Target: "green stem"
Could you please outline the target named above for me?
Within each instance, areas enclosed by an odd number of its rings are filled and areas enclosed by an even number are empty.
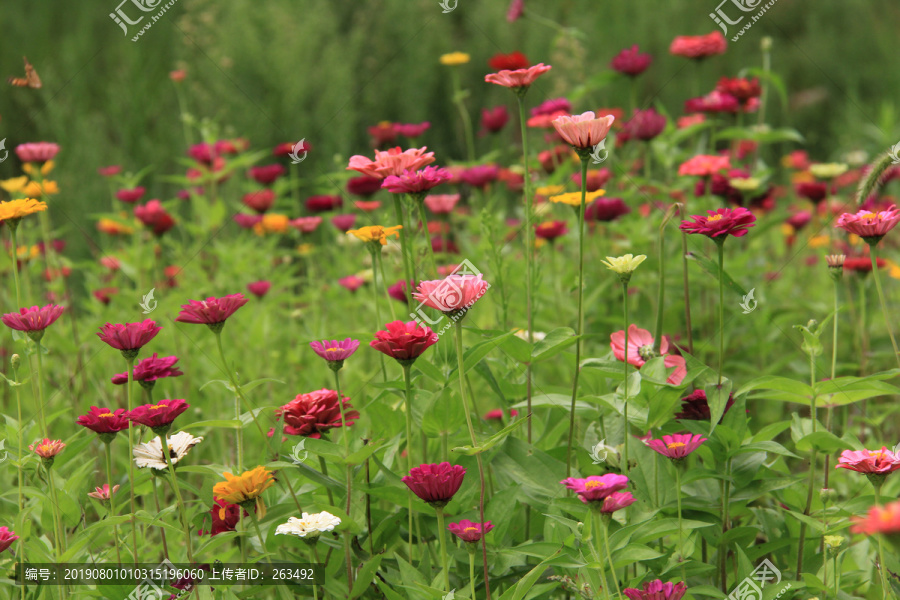
[[[320,454],[319,458],[319,462],[322,473],[325,477],[329,477],[328,476],[327,464],[324,458]],[[333,495],[330,488],[326,486],[326,490],[328,497],[329,505],[335,506],[334,502]]]
[[[573,445],[575,429],[575,411],[580,371],[580,361],[582,346],[582,333],[584,326],[584,309],[583,305],[584,287],[584,241],[585,235],[584,228],[587,186],[587,176],[588,164],[585,156],[581,156],[581,201],[578,211],[578,226],[579,244],[577,310],[578,310],[576,335],[577,337],[575,355],[575,373],[573,379],[567,451],[567,478],[571,475]]]
[[[407,286],[415,286],[417,282],[413,279],[411,264],[411,260],[409,256],[410,244],[409,232],[407,230],[400,194],[392,194],[396,221],[401,227],[398,232],[401,246],[401,252],[403,261],[404,275]],[[413,317],[414,315],[414,300],[412,295],[413,289],[407,289],[406,293],[408,309]]]
[[[158,515],[161,511],[158,489],[157,479],[154,475],[151,479],[153,486],[154,501],[157,513]],[[165,533],[165,527],[161,525],[160,530],[164,556],[169,561],[169,554],[167,545],[167,541]],[[243,559],[242,557],[242,562],[247,562]]]
[[[803,515],[808,516],[811,511],[817,459],[817,451],[814,446],[811,452],[808,486],[806,503]],[[803,570],[804,545],[806,530],[806,521],[802,521],[800,529],[798,552],[798,562],[797,567],[798,579],[802,576]],[[817,395],[813,393],[810,402],[811,432],[816,434],[817,426]],[[814,388],[816,381],[815,361],[813,353],[809,355],[810,366],[810,386]]]
[[[237,470],[239,473],[243,473],[243,428],[238,426],[236,433]],[[235,420],[239,422],[241,421],[241,410],[239,397],[235,395],[234,400]]]
[[[617,598],[623,596],[619,587],[614,565],[611,554],[608,531],[608,522],[604,519],[602,528],[604,545],[611,572],[611,575],[616,591]]]
[[[127,458],[129,465],[129,478],[130,508],[131,510],[130,521],[132,533],[132,544],[133,560],[134,564],[138,564],[137,541],[136,504],[134,491],[136,479],[134,471],[134,423],[129,422],[128,433],[128,454]],[[133,394],[132,396],[134,356],[133,358],[126,358],[127,372],[127,380],[126,389],[127,407],[129,414],[133,409]],[[166,448],[165,443],[162,448]]]
[[[107,483],[109,490],[109,514],[111,518],[115,518],[116,514],[112,477],[112,461],[111,442],[103,444],[106,446],[105,450]],[[118,526],[114,523],[114,539],[117,561],[119,564],[121,561],[118,533]]]
[[[456,337],[456,345],[460,391],[471,441],[473,448],[477,448],[477,441],[472,423],[470,411],[466,394],[465,371],[463,353],[462,328],[462,316],[455,323]],[[479,518],[481,523],[485,522],[484,513],[485,491],[485,480],[483,462],[479,451],[476,456],[479,472],[480,489],[479,506]],[[485,536],[482,536],[481,543],[486,596],[486,600],[491,600]]]
[[[405,397],[406,445],[407,455],[407,473],[411,471],[413,465],[412,454],[412,398],[411,377],[410,373],[411,365],[402,365],[406,390]],[[414,560],[413,531],[413,494],[411,490],[408,490],[408,541],[410,561]]]
[[[600,548],[599,523],[601,516],[599,512],[589,508],[585,526],[591,543],[590,544],[596,561],[599,567],[599,571],[606,600],[610,600],[609,588],[605,573],[605,568],[601,554]],[[615,578],[615,573],[613,572],[611,577]]]
[[[249,511],[254,527],[255,531],[260,542],[261,548],[265,556],[267,563],[272,564],[271,558],[266,548],[265,541],[262,535],[261,530],[257,516],[255,510],[251,509]]]
[[[393,300],[390,296],[388,289],[389,285],[385,273],[383,259],[381,250],[380,249],[373,253],[373,254],[377,262],[384,292],[391,315],[392,321],[396,319]],[[407,290],[407,294],[411,294],[411,290]],[[379,320],[379,327],[381,326],[380,319]],[[408,286],[409,282],[407,281],[406,285]]]
[[[687,234],[683,231],[681,232],[682,242],[682,260],[683,282],[683,289],[685,313],[685,326],[689,353],[693,355],[693,341],[692,326],[690,304],[690,291],[688,261],[688,251]],[[685,209],[683,204],[680,209],[680,217],[684,220]],[[658,339],[656,343],[661,343]]]
[[[900,367],[900,352],[893,332],[885,298],[881,282],[879,271],[877,264],[877,242],[869,243],[873,274],[882,310],[885,320],[885,325],[891,341],[895,358]]]
[[[24,511],[24,494],[23,490],[24,482],[24,442],[23,438],[24,428],[22,413],[22,406],[20,386],[16,385],[15,389],[17,408],[18,440],[17,451],[18,498],[17,505],[20,513]],[[24,535],[18,539],[17,559],[22,563],[26,562],[24,550]],[[15,365],[17,361],[12,361],[14,377],[14,381],[18,384],[18,373]],[[22,586],[22,598],[24,599],[24,592],[25,586]]]
[[[475,161],[474,139],[473,139],[471,118],[464,104],[461,94],[461,90],[460,79],[457,67],[451,67],[451,76],[453,87],[454,95],[453,99],[459,111],[463,125],[465,142],[467,151],[467,159],[470,163]]]
[[[444,513],[443,507],[436,507],[437,518],[438,522],[438,531],[441,555],[441,559],[444,584],[444,592],[450,592],[448,559],[446,549]]]
[[[886,564],[884,558],[884,552],[882,534],[877,534],[878,546],[879,568],[882,585],[884,600],[889,600],[891,593],[887,577]],[[881,505],[881,489],[882,483],[872,483],[875,491],[875,505]]]
[[[719,289],[719,351],[718,374],[718,385],[720,389],[722,385],[725,340],[724,317],[724,247],[725,237],[715,239],[718,249],[718,263],[720,276],[718,277]]]
[[[345,511],[348,517],[351,518],[352,484],[352,466],[348,461],[350,453],[349,448],[349,435],[347,431],[348,427],[345,415],[344,403],[341,394],[339,373],[339,369],[334,369],[334,375],[338,404],[341,414],[341,425],[342,437],[344,448],[344,458],[347,462],[345,466],[346,482],[346,507]],[[344,532],[343,540],[348,586],[348,598],[353,585],[351,547],[350,540],[351,532],[348,530]]]
[[[532,346],[534,342],[533,311],[533,229],[532,225],[533,211],[533,201],[531,190],[530,172],[528,165],[529,154],[524,97],[525,91],[517,93],[517,97],[523,153],[523,162],[524,172],[523,191],[525,198],[525,247],[526,269],[526,305],[528,337],[528,343]],[[527,439],[530,446],[532,442],[532,365],[530,361],[526,365]]]
[[[419,218],[421,222],[425,239],[425,243],[431,267],[431,272],[432,276],[437,277],[437,268],[432,245],[425,208],[423,198],[410,195],[410,202],[414,203],[417,207]]]
[[[49,439],[49,429],[45,419],[44,410],[43,380],[42,347],[40,341],[34,341],[37,367],[37,372],[36,385],[38,397],[38,406],[42,429],[43,436]]]
[[[833,571],[834,593],[834,597],[838,598],[837,592],[838,588],[838,572],[837,549],[833,550],[834,554],[833,559]]]
[[[629,455],[628,450],[629,432],[628,409],[629,402],[628,389],[628,331],[629,325],[628,302],[628,283],[623,281],[624,332],[625,355],[624,368],[624,402],[623,445],[624,471],[627,476],[629,469]]]
[[[158,437],[161,443],[162,452],[165,458],[177,504],[185,536],[186,551],[189,564],[193,564],[193,551],[190,530],[190,524],[188,520],[185,505],[181,495],[174,467],[168,449],[167,436],[159,433]]]
[[[469,571],[471,595],[471,599],[475,600],[475,589],[476,591],[474,570],[475,564],[475,553],[472,549],[468,552],[469,560]]]
[[[381,318],[379,305],[378,278],[377,262],[376,257],[381,251],[375,249],[370,244],[370,252],[372,263],[371,269],[372,273],[372,283],[373,301],[376,318],[376,329],[381,328],[384,324]],[[383,354],[379,352],[379,360],[384,382],[387,382],[387,373]]]
[[[679,556],[681,565],[682,581],[686,581],[684,547],[683,521],[682,510],[682,496],[681,479],[680,466],[675,463],[676,491],[677,504],[679,535]]]
[[[52,475],[50,468],[45,465],[45,471],[47,476],[52,506],[52,510],[54,523],[55,543],[56,556],[57,562],[61,562],[61,558],[63,550],[63,528],[60,518],[56,490]]]

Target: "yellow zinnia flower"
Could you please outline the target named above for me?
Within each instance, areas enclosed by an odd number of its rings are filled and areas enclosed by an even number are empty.
[[[132,234],[134,230],[133,228],[108,218],[101,218],[98,222],[97,229],[102,232],[111,235],[127,235]]]
[[[40,256],[40,248],[36,245],[29,246],[19,246],[16,251],[16,255],[18,260],[34,260]]]
[[[546,196],[547,197],[560,194],[564,192],[565,187],[561,185],[549,185],[547,186],[539,187],[535,190],[537,195]]]
[[[290,219],[285,215],[273,213],[269,213],[264,215],[262,220],[253,227],[253,231],[258,235],[262,235],[268,233],[287,233]]]
[[[465,64],[470,61],[470,55],[462,52],[455,52],[451,53],[445,54],[440,57],[440,63],[449,66],[453,66]]]
[[[549,201],[556,203],[561,203],[577,207],[581,205],[581,192],[571,192],[549,197]],[[598,191],[586,193],[585,204],[589,204],[598,198],[605,195],[605,190],[596,190]]]
[[[814,249],[825,247],[828,247],[831,243],[829,236],[825,235],[815,236],[809,239],[808,244],[809,248]]]
[[[57,183],[54,181],[47,180],[42,182],[31,181],[25,185],[22,191],[24,194],[30,197],[38,197],[59,194],[59,189]]]
[[[609,269],[620,275],[632,273],[647,257],[644,255],[633,256],[632,254],[627,254],[619,257],[607,257],[606,261],[601,261]]]
[[[21,176],[1,181],[0,182],[0,187],[11,194],[22,191],[28,181],[28,176]]]
[[[54,162],[51,160],[44,162],[40,169],[40,173],[45,176],[53,170],[54,166]],[[35,170],[35,166],[31,163],[25,163],[22,168],[23,172],[29,175],[33,174]]]
[[[46,203],[30,198],[23,198],[0,203],[0,221],[13,220],[17,220],[34,213],[43,211],[47,209]]]
[[[297,250],[298,254],[302,256],[308,256],[312,254],[314,250],[314,245],[310,243],[305,243],[298,245]]]
[[[249,503],[256,502],[257,516],[262,519],[265,515],[265,506],[262,502],[261,496],[262,492],[273,485],[274,481],[272,473],[261,465],[249,471],[246,471],[239,476],[235,476],[227,472],[223,473],[226,481],[216,483],[213,489],[214,498],[228,502],[241,505],[246,508]]]
[[[346,234],[351,234],[360,240],[364,242],[380,243],[382,245],[386,245],[388,237],[395,236],[399,237],[399,230],[402,229],[402,225],[386,227],[377,225],[365,226],[355,230],[349,230]]]

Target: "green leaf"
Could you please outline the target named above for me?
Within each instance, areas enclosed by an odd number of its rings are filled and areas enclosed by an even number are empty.
[[[418,369],[422,374],[436,382],[443,384],[446,379],[440,369],[430,362],[420,357],[416,361],[414,364],[414,368]]]
[[[523,577],[518,582],[515,587],[511,587],[501,596],[501,600],[522,600],[535,584],[544,572],[548,563],[563,551],[560,547],[554,554],[548,557],[536,566]]]
[[[804,436],[800,439],[796,441],[796,449],[799,451],[808,451],[814,448],[820,452],[832,454],[838,450],[853,449],[852,445],[827,431],[818,431]]]
[[[694,261],[708,274],[719,281],[719,268],[716,262],[702,255],[688,251],[687,258]],[[723,280],[726,288],[736,293],[742,297],[747,295],[747,292],[737,283],[733,279],[727,272],[723,272]]]
[[[221,428],[240,429],[243,425],[242,421],[238,420],[207,420],[205,421],[199,421],[187,424],[180,427],[180,430],[194,429],[207,427],[214,428]]]
[[[474,345],[464,352],[464,371],[469,372],[474,365],[480,361],[495,348],[501,344],[503,340],[513,335],[514,331],[510,331],[490,339]]]
[[[351,593],[351,597],[355,598],[361,595],[370,587],[384,555],[382,554],[377,554],[367,561],[366,561],[360,570],[354,583]]]
[[[742,395],[755,390],[774,390],[784,392],[789,396],[797,399],[791,401],[808,404],[814,392],[813,388],[802,382],[784,377],[774,376],[764,376],[755,379],[744,385],[735,395]]]
[[[722,378],[722,382],[721,386],[717,384],[710,384],[704,387],[710,410],[710,420],[711,424],[710,431],[711,435],[724,414],[726,405],[732,389],[732,382],[726,378]]]
[[[553,330],[546,334],[544,339],[535,343],[531,356],[533,362],[538,362],[552,357],[563,351],[566,348],[572,345],[577,341],[578,337],[572,329],[567,327],[562,327]]]
[[[473,455],[482,453],[492,448],[504,440],[512,432],[527,422],[527,418],[518,418],[477,446],[465,446],[452,448],[454,452],[459,452],[468,455]]]

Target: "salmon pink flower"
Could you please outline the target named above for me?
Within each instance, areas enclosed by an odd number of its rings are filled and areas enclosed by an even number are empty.
[[[137,407],[131,411],[126,415],[132,422],[149,427],[158,435],[163,435],[169,430],[174,420],[190,406],[185,400],[179,399],[170,400],[165,399],[153,404],[148,404]]]
[[[445,506],[452,498],[460,488],[465,475],[466,469],[459,465],[452,465],[446,461],[438,464],[423,464],[410,470],[410,474],[402,478],[403,483],[417,496],[424,501],[437,508]]]
[[[323,221],[322,217],[316,216],[309,217],[302,217],[289,221],[290,226],[293,227],[302,233],[313,233]]]
[[[708,216],[698,215],[692,215],[693,221],[684,220],[679,227],[682,231],[692,234],[703,234],[717,241],[723,241],[729,235],[736,237],[742,237],[747,234],[749,228],[755,226],[756,217],[748,210],[742,207],[733,209],[721,208],[715,211],[707,210]]]
[[[366,283],[361,277],[355,275],[351,275],[339,279],[338,284],[351,292],[355,292]]]
[[[460,194],[444,194],[442,195],[429,195],[425,197],[424,202],[425,206],[434,214],[450,214],[460,199]]]
[[[140,349],[151,341],[162,329],[150,318],[138,323],[112,324],[106,323],[97,334],[103,342],[116,349],[120,350],[125,358],[130,360],[137,356]]]
[[[138,361],[134,367],[133,372],[133,381],[139,382],[145,389],[151,389],[157,379],[180,376],[184,373],[174,365],[179,359],[175,356],[171,356],[160,358],[156,352],[152,356]],[[116,375],[112,377],[112,383],[116,385],[126,384],[128,380],[127,372]]]
[[[40,162],[46,162],[52,160],[56,156],[60,149],[59,145],[55,143],[45,142],[32,142],[21,144],[16,146],[15,151],[20,160],[25,163]]]
[[[128,429],[130,423],[124,409],[118,409],[114,410],[92,406],[88,414],[78,417],[76,423],[98,434],[101,440],[105,443],[110,443],[118,432]]]
[[[560,137],[578,151],[585,152],[602,142],[607,136],[615,120],[615,116],[609,115],[597,118],[591,110],[580,115],[562,116],[553,121],[553,125]]]
[[[670,583],[664,583],[658,579],[643,584],[643,589],[631,588],[624,588],[623,593],[631,600],[681,600],[687,590],[685,582],[680,582],[676,584]]]
[[[405,171],[416,171],[434,162],[434,152],[426,152],[427,147],[409,149],[404,151],[397,147],[385,151],[375,150],[375,160],[371,160],[364,156],[356,155],[351,157],[347,169],[356,171],[372,177],[384,178],[391,175],[402,176]]]
[[[497,53],[488,62],[489,66],[496,71],[507,70],[515,70],[529,67],[530,63],[526,56],[521,51],[515,51],[508,54]]]
[[[108,484],[103,484],[103,487],[96,487],[94,492],[90,492],[86,495],[104,503],[109,501],[112,495],[113,495],[119,490],[120,486],[118,485],[113,486],[112,493],[110,493],[110,488]]]
[[[406,170],[400,175],[390,175],[385,178],[382,187],[393,193],[420,194],[450,180],[450,173],[446,169],[429,166],[417,171]]]
[[[439,338],[428,326],[422,327],[416,321],[404,322],[398,320],[385,324],[385,330],[376,331],[375,335],[376,339],[370,342],[371,347],[398,361],[402,365],[410,365],[429,347],[437,342]]]
[[[598,502],[602,502],[609,496],[614,493],[624,489],[627,485],[629,480],[627,476],[611,473],[600,476],[590,476],[586,478],[578,478],[570,477],[559,482],[578,494],[580,500],[585,503]]]
[[[143,186],[130,189],[121,189],[116,192],[116,198],[123,202],[131,204],[138,202],[143,196],[146,190]]]
[[[871,535],[880,534],[885,535],[892,539],[897,540],[900,535],[900,501],[896,501],[883,506],[885,507],[875,506],[871,507],[866,517],[853,517],[854,526],[850,529],[854,533],[859,533],[867,535]]]
[[[267,294],[271,287],[271,282],[264,280],[260,280],[260,281],[249,283],[247,287],[249,292],[261,299]]]
[[[12,546],[15,541],[20,538],[11,530],[4,526],[0,528],[0,553]]]
[[[643,366],[647,360],[655,357],[654,348],[654,338],[649,331],[639,328],[633,322],[628,329],[628,344],[627,353],[624,342],[625,334],[624,330],[611,334],[611,347],[617,360],[625,362],[627,354],[627,363],[639,368]],[[668,368],[675,368],[674,372],[667,378],[667,383],[674,385],[680,385],[687,373],[685,359],[679,355],[668,354],[669,344],[669,339],[665,335],[661,340],[659,352],[664,358],[664,365]]]
[[[335,371],[340,370],[343,365],[344,360],[348,358],[358,349],[360,342],[347,337],[344,341],[333,340],[313,341],[310,346],[318,356],[326,360],[330,368]]]
[[[841,228],[850,233],[857,235],[869,244],[876,244],[900,222],[900,212],[894,206],[886,210],[877,212],[862,210],[855,214],[843,213],[834,226]]]
[[[637,45],[633,45],[630,49],[624,49],[612,59],[610,66],[613,70],[631,77],[635,77],[643,72],[648,68],[652,61],[652,56],[648,54],[641,54]]]
[[[273,206],[275,199],[275,192],[270,188],[264,188],[264,189],[243,195],[242,203],[249,208],[259,214],[263,214]]]
[[[447,529],[461,540],[468,543],[472,543],[479,542],[483,536],[493,529],[492,523],[488,521],[483,524],[464,519],[457,523],[449,523]]]
[[[189,304],[181,306],[181,310],[175,320],[179,322],[208,325],[214,332],[220,332],[226,320],[230,317],[240,308],[245,305],[249,300],[240,293],[223,296],[222,298],[209,297],[202,301],[189,300]]]
[[[423,281],[419,283],[417,291],[413,293],[413,297],[427,306],[440,311],[451,317],[459,318],[463,314],[479,299],[484,295],[490,285],[482,279],[482,274],[473,275],[466,275],[452,274],[441,280]]]
[[[900,469],[900,456],[883,446],[880,450],[864,450],[858,451],[844,450],[840,457],[836,468],[842,468],[865,474],[876,488],[880,488],[889,474]]]
[[[646,442],[646,445],[660,454],[677,462],[682,460],[698,448],[707,439],[698,434],[676,434],[672,435],[665,435],[660,439],[652,439]]]
[[[630,492],[615,492],[604,498],[604,499],[599,509],[601,513],[607,514],[611,514],[619,510],[627,507],[636,502],[636,500]]]
[[[269,186],[280,177],[286,174],[286,169],[280,164],[276,164],[252,167],[249,170],[249,176],[262,185]]]
[[[563,97],[544,101],[539,105],[531,109],[531,115],[534,117],[545,115],[555,115],[556,117],[560,116],[559,113],[569,114],[572,108],[571,102],[567,99]]]
[[[277,418],[284,418],[284,433],[290,435],[320,438],[331,429],[342,426],[341,407],[338,402],[338,395],[336,391],[324,388],[313,392],[298,395],[291,401],[275,411]],[[342,397],[341,402],[346,420],[346,426],[352,426],[359,417],[358,411],[354,410],[348,397]]]
[[[505,126],[509,119],[509,114],[505,105],[502,105],[491,108],[482,108],[481,126],[483,131],[494,133],[501,131]]]
[[[669,50],[672,55],[685,57],[696,60],[702,60],[711,56],[724,54],[728,44],[720,31],[715,31],[709,34],[698,36],[679,36],[674,39],[670,46]]]
[[[728,156],[710,155],[697,155],[680,165],[678,174],[682,176],[699,176],[703,177],[710,176],[723,170],[730,169],[731,165]]]
[[[706,121],[706,116],[701,113],[697,113],[693,114],[687,115],[677,118],[677,126],[680,130],[691,126],[700,124]]]
[[[25,332],[33,341],[39,341],[42,337],[46,328],[53,324],[63,313],[64,307],[52,304],[41,307],[35,306],[28,308],[21,308],[18,313],[10,313],[2,315],[2,322],[12,329]]]
[[[358,200],[354,202],[354,206],[359,210],[363,212],[370,213],[378,210],[382,205],[380,201],[368,201]],[[379,180],[379,187],[381,182]]]
[[[485,81],[516,90],[518,94],[529,88],[539,76],[549,71],[552,67],[540,63],[531,67],[513,70],[501,70],[496,73],[489,74],[485,76]]]
[[[29,450],[34,451],[37,455],[41,457],[43,466],[48,469],[53,465],[55,458],[66,446],[61,440],[52,440],[45,438],[29,446]]]

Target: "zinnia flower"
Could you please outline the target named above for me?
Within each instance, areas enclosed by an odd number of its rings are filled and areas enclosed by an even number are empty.
[[[622,198],[599,198],[597,201],[591,204],[586,208],[585,219],[589,221],[611,222],[631,212],[631,208],[627,206]]]
[[[0,552],[5,550],[12,546],[12,545],[19,537],[13,531],[9,529],[5,526],[0,527]]]
[[[740,108],[740,103],[737,98],[729,94],[715,90],[704,96],[689,99],[685,102],[684,109],[686,113],[693,113],[697,112],[708,113],[737,113]]]
[[[652,62],[652,56],[648,54],[641,54],[637,45],[633,45],[630,49],[624,49],[612,59],[610,67],[617,72],[633,77],[637,76],[646,70]]]
[[[33,306],[29,308],[21,308],[18,313],[10,313],[2,315],[2,322],[12,329],[26,332],[32,340],[39,341],[43,335],[45,329],[51,325],[60,317],[64,310],[64,307],[52,304],[49,304],[43,307]]]
[[[182,376],[183,372],[174,365],[179,359],[175,356],[171,356],[159,358],[157,353],[153,353],[152,357],[145,358],[136,363],[133,370],[133,381],[140,382],[146,389],[152,389],[152,383],[161,378]],[[114,385],[121,385],[127,383],[128,379],[127,371],[113,376],[111,380]]]
[[[579,151],[585,151],[601,143],[607,136],[615,120],[615,116],[609,115],[597,118],[591,110],[580,115],[566,116],[559,117],[553,121],[553,125],[559,135],[569,144]]]
[[[698,155],[691,158],[679,166],[678,174],[682,176],[709,176],[720,171],[732,168],[728,156],[710,155]]]
[[[132,422],[149,427],[158,435],[164,434],[168,431],[175,419],[189,407],[185,400],[179,399],[170,400],[165,399],[153,404],[148,404],[136,407],[126,415]]]
[[[581,192],[569,192],[552,196],[548,199],[553,203],[560,203],[575,207],[580,207],[582,200]],[[593,192],[587,192],[585,196],[585,204],[589,204],[595,200],[605,195],[605,190],[600,189]]]
[[[416,321],[404,322],[398,320],[385,324],[386,329],[375,332],[376,339],[370,342],[371,347],[398,361],[402,365],[412,364],[429,347],[437,342],[439,338],[428,326],[422,327]]]
[[[56,457],[67,445],[60,440],[52,440],[45,438],[29,446],[29,450],[33,451],[42,458],[43,465],[47,468],[51,467]]]
[[[483,524],[464,519],[457,523],[449,523],[447,529],[461,540],[468,543],[472,543],[480,541],[484,535],[494,529],[492,524],[489,520]]]
[[[55,143],[45,142],[33,142],[29,143],[24,143],[16,146],[15,151],[20,160],[25,163],[50,161],[56,156],[60,149],[59,145]]]
[[[340,518],[325,511],[312,514],[303,512],[301,518],[294,517],[290,517],[286,523],[276,526],[275,535],[295,535],[302,538],[309,539],[315,539],[322,533],[333,531],[335,527],[339,526],[341,522]]]
[[[0,221],[9,222],[11,226],[17,225],[19,221],[26,216],[39,212],[45,211],[47,207],[46,203],[41,201],[30,198],[25,198],[8,201],[0,202]]]
[[[381,189],[382,181],[381,177],[375,177],[363,175],[362,176],[350,178],[347,182],[347,192],[351,194],[366,197],[373,195]]]
[[[365,280],[358,276],[354,275],[350,275],[339,279],[337,283],[351,292],[354,292],[358,289],[365,284]]]
[[[160,438],[157,436],[142,444],[135,446],[133,450],[133,457],[137,468],[150,468],[157,471],[165,471],[167,467],[166,457],[163,453]],[[192,447],[200,443],[205,438],[192,436],[189,432],[180,432],[170,436],[166,436],[167,452],[174,467],[182,459],[188,454]]]
[[[341,196],[337,195],[317,195],[306,198],[305,207],[311,212],[327,212],[341,207],[343,203]]]
[[[125,412],[125,409],[118,409],[114,410],[92,406],[88,414],[80,416],[77,420],[76,423],[93,431],[99,435],[102,441],[107,442],[112,440],[117,432],[128,429],[130,422]]]
[[[198,535],[203,535],[207,533],[213,536],[226,532],[235,531],[238,522],[241,516],[242,509],[236,504],[231,503],[216,499],[213,506],[210,510],[211,520],[211,531],[198,530]],[[243,511],[246,516],[246,511]]]
[[[435,214],[450,214],[460,199],[460,194],[445,194],[441,195],[429,195],[425,197],[424,202],[425,205],[428,210]]]
[[[258,191],[246,194],[242,198],[242,203],[259,214],[263,214],[271,208],[275,200],[275,192],[270,188],[266,188]]]
[[[722,33],[717,30],[709,34],[698,36],[679,36],[674,39],[669,50],[672,55],[685,57],[696,60],[702,60],[711,56],[722,54],[725,52],[727,45],[725,38]]]
[[[449,181],[451,177],[450,172],[446,169],[429,166],[415,172],[408,170],[404,171],[402,175],[390,175],[385,178],[382,187],[393,193],[419,194],[427,191],[445,182]]]
[[[627,476],[610,473],[600,476],[590,476],[586,478],[578,478],[570,477],[559,482],[578,494],[580,500],[585,503],[594,502],[601,502],[614,493],[624,489],[627,485],[629,480]]]
[[[102,327],[98,335],[102,341],[114,348],[120,350],[125,357],[130,360],[137,356],[139,350],[153,339],[161,329],[153,320],[147,319],[139,323],[113,324],[107,323]]]
[[[610,270],[618,274],[625,284],[627,283],[631,275],[636,269],[647,257],[644,255],[633,256],[632,254],[628,254],[618,257],[609,257],[604,261],[600,261]]]
[[[496,180],[499,174],[499,167],[490,163],[489,165],[477,165],[466,169],[461,172],[460,177],[463,182],[475,188],[484,189],[492,182]]]
[[[112,493],[110,493],[110,488],[108,484],[103,484],[102,487],[95,487],[95,492],[89,492],[87,495],[99,501],[104,502],[108,502],[113,494],[114,494],[119,490],[120,486],[118,485],[113,486]]]
[[[116,198],[123,202],[130,204],[138,202],[143,196],[146,190],[144,187],[138,187],[134,188],[117,190],[116,194]]]
[[[404,228],[400,225],[385,227],[377,225],[367,226],[354,230],[347,231],[347,233],[352,235],[364,242],[375,243],[386,246],[388,237],[399,237],[399,230]]]
[[[443,462],[438,464],[422,464],[418,467],[411,468],[409,475],[403,477],[402,480],[416,496],[435,507],[443,507],[449,502],[461,486],[466,470],[463,466]]]
[[[226,320],[249,301],[242,293],[225,295],[221,298],[209,297],[202,301],[189,300],[189,304],[181,306],[181,311],[174,321],[197,324],[205,324],[215,332],[221,331]]]
[[[355,170],[365,175],[382,178],[392,175],[399,176],[403,175],[405,171],[416,171],[434,162],[434,152],[426,152],[427,147],[408,149],[404,151],[397,147],[385,151],[375,150],[375,161],[371,160],[364,156],[356,155],[350,158],[348,170]]]
[[[239,505],[246,509],[255,503],[258,517],[263,519],[265,515],[265,507],[261,497],[262,492],[274,484],[273,474],[261,465],[251,470],[246,471],[237,477],[228,472],[223,473],[226,481],[215,484],[213,490],[214,498]]]
[[[489,66],[496,71],[507,70],[513,70],[530,67],[530,63],[526,56],[521,51],[515,51],[508,54],[497,53],[488,62]]]
[[[337,371],[341,368],[345,359],[348,358],[358,349],[360,342],[347,337],[344,341],[332,340],[314,341],[309,344],[316,354],[327,361],[331,369]]]
[[[146,226],[151,229],[156,236],[161,236],[175,225],[175,221],[172,216],[167,213],[159,200],[151,200],[145,205],[134,207],[134,216]]]
[[[658,113],[653,107],[643,110],[636,110],[632,116],[623,126],[619,139],[635,139],[643,141],[648,141],[653,139],[662,133],[666,127],[667,121],[666,117]]]
[[[687,590],[685,582],[680,582],[676,584],[670,583],[664,583],[658,579],[643,584],[643,589],[631,588],[624,588],[623,593],[631,600],[681,600]]]
[[[680,461],[697,449],[707,439],[698,434],[675,434],[673,435],[665,435],[660,439],[652,439],[646,442],[646,445],[660,454],[669,458],[675,461]]]
[[[304,394],[299,394],[290,402],[275,410],[276,417],[284,419],[284,434],[320,438],[331,429],[342,426],[341,408],[338,402],[338,395],[336,391],[328,389],[323,389]],[[341,402],[343,406],[346,426],[352,426],[359,417],[358,411],[354,410],[348,397],[342,397]]]
[[[440,64],[448,66],[456,66],[466,64],[470,61],[470,55],[462,52],[454,52],[450,53],[444,54],[440,57]]]
[[[481,125],[483,130],[492,133],[496,133],[502,130],[509,120],[509,114],[505,105],[501,105],[493,108],[482,108],[482,112]]]
[[[711,413],[706,394],[704,390],[698,389],[686,397],[681,399],[681,411],[675,414],[675,419],[686,420],[711,421]],[[733,394],[729,394],[723,414],[727,413],[734,403]]]
[[[639,328],[635,324],[631,324],[628,329],[628,345],[627,352],[624,344],[625,332],[619,331],[611,334],[611,347],[617,360],[625,362],[627,355],[627,363],[639,368],[648,360],[656,356],[653,350],[654,344],[654,338],[649,331]],[[669,348],[669,339],[664,336],[661,341],[659,354],[664,356],[664,365],[668,368],[675,367],[675,371],[667,378],[667,383],[674,385],[679,385],[687,373],[684,357],[667,353]]]
[[[263,298],[267,294],[271,287],[271,282],[267,280],[262,280],[258,281],[249,283],[247,287],[249,292],[256,296],[258,298]]]
[[[715,211],[707,210],[708,216],[696,215],[692,216],[693,221],[681,221],[680,230],[693,234],[698,233],[714,239],[718,238],[723,241],[726,236],[742,237],[747,234],[749,228],[755,226],[756,217],[748,210],[742,207],[738,207],[734,209],[721,208]]]
[[[862,473],[868,476],[875,486],[880,486],[888,474],[900,469],[900,456],[884,447],[879,450],[862,450],[858,451],[844,450],[840,457],[836,468],[842,468]]]
[[[888,536],[892,539],[896,539],[900,534],[900,501],[894,501],[882,507],[876,505],[871,507],[866,517],[854,517],[851,532],[867,535],[871,535],[880,534]]]
[[[615,492],[604,498],[599,510],[602,513],[611,514],[636,502],[636,500],[630,492]]]
[[[302,233],[313,233],[323,221],[322,217],[316,216],[312,216],[310,217],[301,217],[290,221],[290,225]]]
[[[428,121],[416,124],[394,123],[395,131],[400,135],[409,138],[417,138],[430,128],[431,123]]]
[[[538,77],[553,68],[550,66],[541,63],[527,68],[512,70],[502,70],[496,73],[489,74],[485,76],[485,81],[491,83],[514,89],[526,89],[533,84]]]
[[[863,238],[869,244],[876,244],[891,230],[900,222],[900,211],[892,207],[884,211],[876,212],[861,210],[855,214],[843,213],[836,222],[835,226]]]
[[[249,170],[249,176],[262,185],[270,185],[280,177],[286,174],[286,170],[284,166],[276,163],[271,165],[251,167]]]
[[[423,281],[419,283],[417,291],[413,293],[413,297],[427,306],[440,311],[452,317],[457,317],[469,309],[486,292],[490,285],[482,279],[482,274],[468,275],[452,274],[442,280]]]

